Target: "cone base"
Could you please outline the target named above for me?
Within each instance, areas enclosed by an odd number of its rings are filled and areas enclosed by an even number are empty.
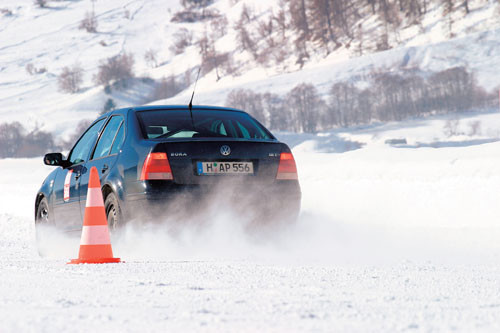
[[[122,262],[120,258],[94,258],[92,259],[75,259],[69,260],[71,261],[66,264],[97,264],[114,263],[118,263]]]

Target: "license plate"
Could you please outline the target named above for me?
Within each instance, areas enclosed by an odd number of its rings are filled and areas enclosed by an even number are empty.
[[[253,163],[251,162],[228,162],[218,161],[216,162],[197,162],[197,169],[198,175],[222,175],[226,174],[237,175],[241,174],[243,175],[254,174]]]

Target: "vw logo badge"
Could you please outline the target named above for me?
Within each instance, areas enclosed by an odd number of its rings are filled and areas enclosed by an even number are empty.
[[[230,155],[231,151],[230,147],[227,145],[223,145],[220,149],[220,153],[224,156],[226,156]]]

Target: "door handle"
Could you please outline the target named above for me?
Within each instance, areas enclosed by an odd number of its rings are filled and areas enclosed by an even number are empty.
[[[101,173],[105,173],[109,168],[107,164],[104,164],[101,171],[103,172]]]

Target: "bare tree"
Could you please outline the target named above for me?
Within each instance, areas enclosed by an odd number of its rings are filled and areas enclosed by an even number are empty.
[[[322,113],[325,111],[326,105],[319,95],[316,88],[312,85],[303,83],[298,85],[290,91],[286,98],[286,102],[289,112],[291,112],[291,128],[297,132],[305,132],[314,133],[319,127],[319,121],[322,117]]]
[[[234,28],[237,33],[237,45],[240,50],[249,52],[253,56],[254,60],[258,58],[258,51],[257,44],[251,34],[249,29],[247,28],[254,19],[254,15],[252,10],[248,6],[244,5],[239,19]]]
[[[172,97],[176,95],[186,87],[189,85],[188,83],[176,80],[175,76],[171,75],[171,76],[162,79],[160,83],[156,85],[154,90],[152,94],[149,99],[153,101],[164,99]]]
[[[307,50],[307,42],[310,38],[310,33],[311,35],[306,9],[307,11],[305,0],[290,0],[289,5],[289,9],[291,16],[291,25],[293,29],[297,32],[297,37],[294,42],[297,55],[297,63],[302,68],[305,63],[309,57],[309,54]]]
[[[453,27],[454,22],[452,16],[454,8],[454,0],[440,0],[443,6],[443,16],[446,20],[448,36],[450,38],[454,38]]]
[[[471,136],[481,135],[481,128],[482,124],[481,121],[477,120],[476,120],[468,122],[468,124],[469,130],[468,135]]]
[[[460,120],[456,118],[454,119],[449,119],[446,121],[444,126],[443,129],[444,134],[449,137],[458,135],[461,133],[459,132]]]
[[[96,33],[97,31],[98,22],[94,12],[90,12],[86,12],[85,15],[84,20],[83,18],[80,22],[79,29],[81,30],[85,30],[90,33]]]
[[[329,113],[327,118],[330,124],[343,126],[344,127],[362,123],[368,123],[371,118],[371,110],[367,110],[361,107],[360,103],[362,92],[351,83],[343,82],[335,83],[330,90],[329,107]]]
[[[181,4],[186,8],[203,8],[208,6],[213,3],[213,0],[181,0]]]
[[[266,123],[266,119],[262,102],[262,96],[259,94],[252,91],[253,90],[237,89],[239,90],[234,90],[229,93],[226,100],[226,105],[235,108],[243,110],[247,112],[253,116],[262,123]]]
[[[34,0],[34,4],[40,7],[40,8],[44,8],[46,6],[48,1],[46,0]]]
[[[213,37],[217,39],[223,37],[227,32],[228,21],[225,15],[222,15],[213,19],[212,19],[210,23],[211,33]]]
[[[183,53],[187,47],[191,46],[193,42],[193,36],[191,32],[187,29],[185,28],[181,28],[180,30],[175,33],[173,37],[174,41],[173,45],[169,48],[173,53],[177,55]]]
[[[102,85],[107,86],[111,83],[125,80],[134,76],[133,73],[133,65],[134,63],[133,54],[124,54],[118,55],[107,59],[100,62],[98,74],[95,78],[96,83]]]
[[[152,49],[149,49],[145,52],[144,57],[144,58],[146,62],[150,67],[154,68],[158,66],[157,53],[157,51]]]
[[[31,131],[28,132],[19,122],[15,122],[9,123],[0,124],[0,158],[11,157],[31,157],[40,156],[50,150],[54,149],[54,142],[52,134],[43,131],[37,126]]]
[[[58,77],[58,81],[59,89],[64,92],[70,93],[74,93],[78,92],[83,81],[83,71],[82,67],[78,64],[74,64],[71,68],[69,67],[64,67],[61,73]]]

